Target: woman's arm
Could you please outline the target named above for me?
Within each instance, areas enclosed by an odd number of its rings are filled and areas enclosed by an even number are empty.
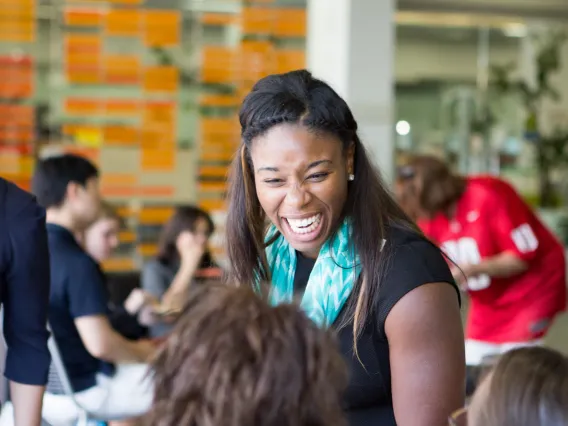
[[[455,289],[447,283],[433,283],[420,286],[409,292],[398,301],[388,315],[385,324],[385,331],[389,342],[391,371],[393,404],[396,421],[399,426],[438,426],[447,424],[448,416],[455,410],[464,406],[465,390],[465,369],[464,338],[459,306]]]
[[[504,278],[518,275],[526,271],[529,267],[528,263],[512,252],[504,252],[497,255],[487,258],[481,260],[479,264],[471,264],[462,266],[463,274],[467,277],[474,277],[480,275],[487,275],[491,277]]]
[[[180,260],[180,267],[167,291],[162,298],[162,304],[171,308],[180,308],[186,299],[187,291],[193,280],[194,275],[198,269],[206,247],[204,243],[195,237],[193,233],[188,231],[181,232],[176,241],[176,246]]]
[[[171,284],[162,297],[162,304],[169,306],[174,307],[181,302],[182,304],[185,299],[185,296],[189,287],[198,268],[200,260],[200,257],[194,256],[196,257],[182,258],[180,266]]]

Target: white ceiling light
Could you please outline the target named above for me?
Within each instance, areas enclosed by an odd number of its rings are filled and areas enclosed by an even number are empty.
[[[411,128],[410,124],[406,121],[402,120],[396,123],[396,130],[397,134],[401,136],[405,136],[409,134],[411,129]]]

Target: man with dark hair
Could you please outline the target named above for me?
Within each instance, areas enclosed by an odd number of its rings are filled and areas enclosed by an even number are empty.
[[[147,368],[143,363],[153,352],[155,346],[148,341],[128,341],[113,329],[108,318],[108,302],[104,282],[96,263],[82,248],[74,236],[81,234],[98,218],[100,207],[99,181],[97,168],[85,158],[67,154],[48,158],[38,162],[32,182],[33,191],[42,205],[46,208],[48,236],[51,259],[51,288],[49,314],[49,323],[61,353],[77,401],[88,410],[104,418],[113,419],[128,419],[142,414],[150,407],[152,395],[151,383],[144,382]],[[46,393],[44,413],[46,420],[58,424],[54,419],[64,412],[58,400],[64,397]]]
[[[15,426],[39,426],[41,421],[42,398],[50,364],[50,359],[47,343],[49,334],[46,325],[49,295],[49,256],[45,224],[45,210],[39,206],[31,195],[9,182],[0,178],[0,298],[4,312],[4,336],[8,347],[5,371],[6,377],[10,380],[11,400],[13,406]],[[3,420],[11,421],[7,410],[3,415]]]

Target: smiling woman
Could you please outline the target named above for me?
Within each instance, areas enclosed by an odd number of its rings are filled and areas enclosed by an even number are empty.
[[[266,77],[256,84],[244,101],[240,113],[242,145],[232,167],[227,233],[231,281],[246,285],[271,284],[270,298],[273,303],[291,301],[297,295],[301,297],[301,307],[312,320],[323,327],[330,327],[338,332],[342,352],[350,366],[350,384],[345,395],[344,408],[352,426],[374,425],[429,426],[444,424],[452,411],[462,406],[465,387],[463,337],[459,309],[459,294],[447,265],[438,248],[425,239],[392,198],[371,163],[357,133],[357,123],[346,103],[325,83],[312,77],[306,70]]]
[[[347,196],[348,170],[353,170],[353,144],[348,149],[347,157],[343,153],[341,141],[334,136],[315,132],[298,125],[275,126],[258,137],[251,149],[252,162],[255,166],[254,176],[258,199],[267,216],[295,249],[312,258],[317,258],[320,248],[331,233],[333,227],[339,220]]]

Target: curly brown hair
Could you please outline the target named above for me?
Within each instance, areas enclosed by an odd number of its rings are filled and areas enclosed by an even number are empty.
[[[174,329],[173,333],[160,350],[152,364],[155,383],[154,407],[145,419],[147,426],[342,426],[346,425],[341,406],[341,396],[347,382],[346,368],[335,338],[330,332],[319,328],[294,305],[271,306],[249,289],[213,284],[195,289]]]

